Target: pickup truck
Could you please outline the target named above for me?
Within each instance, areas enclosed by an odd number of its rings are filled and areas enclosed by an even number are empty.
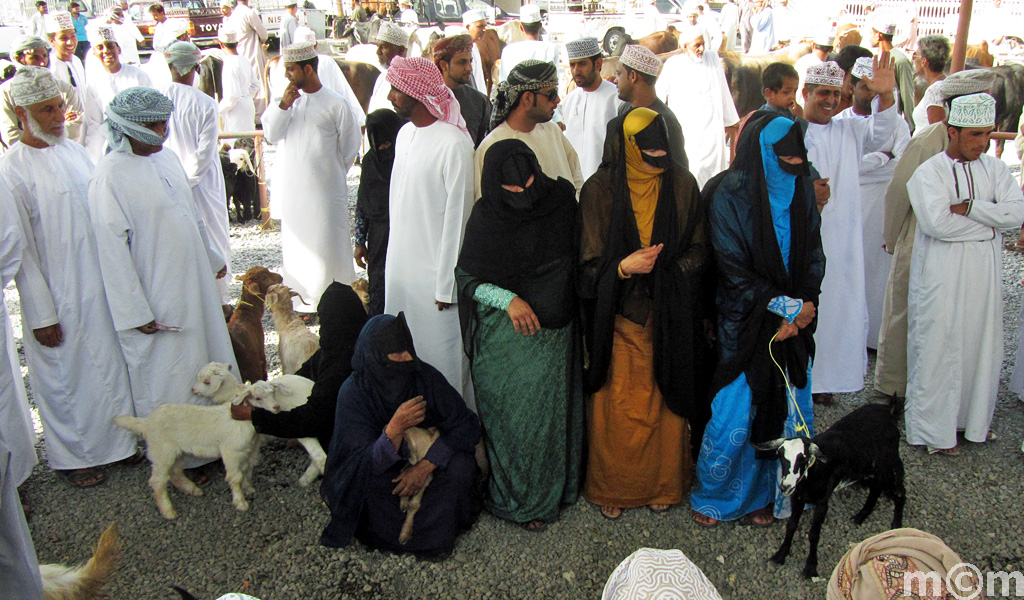
[[[189,37],[197,46],[204,47],[216,46],[218,32],[223,20],[223,16],[216,1],[212,1],[208,4],[201,0],[162,0],[165,9],[165,13],[168,18],[186,18],[189,22]],[[153,50],[153,31],[156,24],[148,9],[154,0],[143,1],[130,3],[128,11],[134,22],[142,33],[145,39],[139,45],[140,50]]]

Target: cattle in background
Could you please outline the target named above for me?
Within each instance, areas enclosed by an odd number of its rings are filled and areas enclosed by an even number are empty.
[[[994,77],[990,91],[996,102],[996,131],[1012,133],[1016,134],[1024,105],[1024,65],[1017,63],[1011,63],[987,69]],[[1004,140],[996,140],[996,157],[1001,157],[1004,144]]]

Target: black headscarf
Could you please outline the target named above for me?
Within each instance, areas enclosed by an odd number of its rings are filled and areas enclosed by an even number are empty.
[[[798,175],[790,211],[790,252],[788,274],[775,232],[761,149],[761,131],[780,115],[758,110],[747,122],[738,141],[736,158],[728,171],[707,184],[704,195],[713,195],[711,219],[719,282],[717,296],[719,311],[718,339],[720,356],[713,387],[715,393],[744,373],[752,391],[752,401],[757,409],[751,432],[752,444],[777,438],[782,432],[788,409],[784,379],[768,354],[768,344],[780,326],[781,318],[767,311],[769,300],[781,295],[813,302],[817,306],[825,265],[820,236],[820,222],[810,177]],[[772,345],[774,357],[786,371],[791,383],[797,387],[807,386],[807,365],[814,354],[815,321],[794,337]],[[790,149],[786,154],[806,156],[804,148]],[[786,143],[798,142],[802,146],[802,136],[791,136]]]
[[[532,59],[528,59],[521,62],[511,69],[506,80],[498,85],[495,97],[490,126],[492,130],[505,121],[524,91],[536,91],[544,88],[558,85],[557,69],[553,63]]]
[[[543,329],[559,329],[569,324],[575,316],[575,224],[577,209],[573,184],[562,178],[552,179],[544,174],[533,151],[523,141],[510,139],[500,141],[491,146],[485,155],[481,180],[482,197],[474,206],[467,224],[458,267],[472,278],[461,279],[459,304],[464,334],[471,335],[476,306],[472,298],[479,283],[490,283],[514,293],[531,305]],[[524,188],[524,192],[510,192],[501,185],[512,185]],[[534,183],[526,185],[532,175]]]
[[[624,123],[629,111],[608,123],[603,161],[597,173],[588,180],[581,193],[581,259],[580,290],[588,364],[584,374],[585,391],[592,393],[604,386],[611,358],[615,315],[620,315],[644,325],[649,314],[653,319],[654,364],[656,381],[669,409],[687,419],[705,420],[710,410],[708,387],[715,357],[705,337],[706,304],[701,299],[711,293],[706,275],[711,262],[706,212],[694,178],[671,154],[672,164],[663,175],[654,220],[651,245],[665,244],[650,274],[621,279],[617,274],[620,261],[642,247],[626,177],[626,157]],[[665,127],[663,118],[659,115],[648,126]]]
[[[357,209],[370,221],[389,222],[389,189],[392,170],[395,157],[395,144],[399,130],[407,122],[390,109],[379,109],[369,114],[366,119],[366,129],[368,149],[362,159],[360,181],[357,196]],[[386,144],[388,148],[380,148]]]
[[[294,409],[276,414],[254,407],[252,414],[253,425],[259,433],[286,438],[317,437],[324,449],[329,447],[334,430],[334,416],[338,391],[351,372],[351,364],[356,342],[367,319],[366,312],[359,297],[350,286],[333,281],[321,297],[317,309],[320,322],[320,348],[302,366],[295,374],[311,379],[314,383],[307,403]]]
[[[440,433],[438,441],[454,452],[472,454],[480,435],[479,419],[467,407],[461,396],[433,366],[420,362],[418,370],[397,368],[384,350],[393,350],[395,315],[381,315],[368,320],[359,337],[352,361],[352,373],[339,390],[334,428],[342,434],[333,437],[328,453],[324,480],[321,486],[321,494],[333,517],[322,533],[321,543],[328,547],[341,547],[349,544],[359,524],[365,501],[365,490],[371,471],[373,448],[398,407],[405,401],[422,395],[426,403],[426,416],[419,428],[437,427]]]

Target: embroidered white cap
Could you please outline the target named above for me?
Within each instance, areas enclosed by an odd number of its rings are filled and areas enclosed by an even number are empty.
[[[994,126],[996,113],[996,100],[987,93],[978,93],[955,98],[952,102],[949,115],[946,123],[951,126],[984,128]]]
[[[828,61],[827,62],[816,64],[808,67],[805,80],[805,85],[822,85],[838,87],[842,87],[844,80],[844,74],[842,69],[836,61]]]
[[[635,44],[627,45],[620,58],[622,64],[640,72],[656,77],[660,74],[662,67],[662,63],[658,57],[648,48]]]
[[[227,44],[231,44],[238,43],[238,34],[236,30],[227,26],[222,26],[218,33],[217,39],[222,43]]]
[[[376,36],[376,41],[389,43],[403,47],[408,47],[409,37],[397,24],[391,22],[385,21],[381,25]]]
[[[75,28],[72,16],[68,11],[57,11],[52,13],[47,13],[44,18],[47,34],[53,34],[65,30],[74,30]]]
[[[19,67],[12,79],[10,89],[12,99],[15,106],[25,107],[57,97],[60,93],[57,82],[48,69],[40,67],[24,65]]]
[[[871,28],[880,33],[887,35],[894,35],[896,30],[896,23],[889,17],[880,13],[871,20]]]
[[[851,75],[859,79],[869,78],[869,79],[873,77],[873,61],[872,57],[860,57],[855,62],[855,63],[851,69]]]
[[[598,56],[602,54],[599,41],[594,37],[585,37],[580,39],[568,42],[566,48],[569,60],[576,60]]]
[[[526,24],[539,23],[542,17],[540,7],[531,3],[521,6],[519,19],[521,23]]]
[[[487,14],[481,9],[472,9],[463,13],[463,24],[467,26],[472,23],[474,23],[482,20],[487,21]]]
[[[304,42],[300,42],[289,45],[281,51],[281,60],[286,63],[296,63],[312,59],[317,56],[316,47],[316,43]]]

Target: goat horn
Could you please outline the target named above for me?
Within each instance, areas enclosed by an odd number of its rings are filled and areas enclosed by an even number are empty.
[[[293,295],[298,297],[302,303],[303,304],[309,306],[309,305],[298,292],[292,292]]]

